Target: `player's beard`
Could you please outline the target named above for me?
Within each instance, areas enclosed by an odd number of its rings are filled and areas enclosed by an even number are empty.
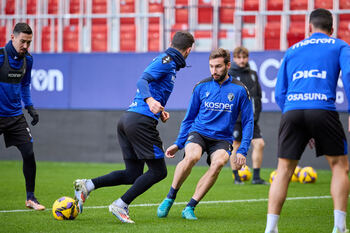
[[[218,79],[216,79],[213,77],[215,81],[219,82],[219,83],[223,81],[225,78],[227,74],[228,69],[226,67],[222,75],[220,75]]]

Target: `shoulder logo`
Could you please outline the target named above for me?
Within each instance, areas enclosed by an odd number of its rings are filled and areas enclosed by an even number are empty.
[[[254,81],[256,81],[255,75],[251,74],[251,79]]]
[[[233,101],[234,97],[234,94],[233,93],[229,93],[227,96],[227,97],[230,102]]]
[[[210,94],[211,93],[207,91],[205,94],[207,98]]]
[[[166,56],[162,58],[162,63],[165,64],[170,62],[171,61],[171,57],[170,56]]]

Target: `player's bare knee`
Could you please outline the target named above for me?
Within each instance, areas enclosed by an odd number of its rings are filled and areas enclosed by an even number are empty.
[[[192,155],[194,154],[190,155],[185,155],[184,162],[188,165],[193,166],[199,161],[201,157],[196,155]]]
[[[256,140],[253,145],[255,149],[264,149],[265,145],[265,143],[263,139],[262,138],[260,139],[256,139]]]

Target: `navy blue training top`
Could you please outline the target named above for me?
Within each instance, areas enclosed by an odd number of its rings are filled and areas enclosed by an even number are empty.
[[[242,117],[242,133],[243,135],[240,147],[237,152],[246,156],[249,148],[253,133],[253,126],[254,120],[253,115],[252,104],[249,97],[249,94],[244,85],[239,81],[230,77],[220,85],[220,84],[211,77],[203,80],[196,85],[193,91],[189,106],[185,117],[182,123],[178,137],[175,143],[179,149],[183,149],[189,133],[194,131],[199,133],[204,136],[214,139],[225,140],[232,144],[233,140],[233,132],[235,123],[240,112]]]

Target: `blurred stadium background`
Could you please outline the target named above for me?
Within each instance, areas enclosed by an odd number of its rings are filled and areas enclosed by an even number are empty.
[[[316,8],[326,8],[331,10],[334,15],[334,36],[350,42],[350,0],[158,0],[0,0],[0,47],[4,46],[9,39],[13,26],[18,22],[25,21],[33,28],[34,36],[30,51],[35,59],[32,74],[32,96],[34,105],[39,109],[40,123],[32,129],[35,153],[38,160],[59,161],[76,161],[121,162],[121,155],[119,145],[116,141],[116,124],[121,114],[131,102],[136,90],[136,81],[152,58],[167,47],[174,32],[178,30],[188,30],[194,34],[196,41],[194,51],[187,60],[189,67],[178,73],[174,92],[170,98],[167,106],[172,118],[165,125],[159,122],[159,128],[166,148],[175,140],[193,88],[196,82],[210,75],[208,67],[208,54],[213,48],[222,47],[232,51],[237,45],[245,45],[251,52],[250,66],[258,72],[263,91],[263,110],[260,123],[266,146],[263,167],[276,167],[277,135],[280,113],[274,101],[274,88],[277,72],[285,50],[290,46],[307,36],[308,20],[309,13]],[[338,82],[337,105],[344,127],[348,128],[346,108],[347,102],[341,81]],[[325,158],[314,160],[314,152],[308,149],[300,164],[321,168],[328,168]],[[5,149],[4,142],[0,140],[0,159],[18,160],[21,156],[15,148]],[[167,160],[167,163],[177,163],[183,155],[178,155],[176,160]],[[206,163],[202,158],[201,165]]]

